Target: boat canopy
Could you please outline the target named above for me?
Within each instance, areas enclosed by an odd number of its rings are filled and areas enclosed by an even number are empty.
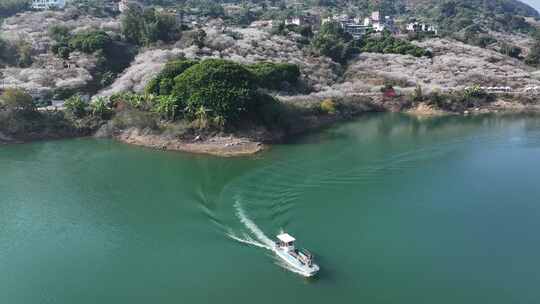
[[[291,243],[295,241],[295,238],[290,235],[286,233],[281,233],[283,234],[279,234],[277,237],[279,240],[285,243]]]

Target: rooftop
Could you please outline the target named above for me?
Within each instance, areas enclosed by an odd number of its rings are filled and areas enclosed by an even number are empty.
[[[286,233],[282,233],[277,236],[278,239],[285,243],[295,242],[295,238],[290,235]]]

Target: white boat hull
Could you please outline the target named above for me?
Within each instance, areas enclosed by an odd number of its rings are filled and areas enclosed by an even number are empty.
[[[310,266],[302,263],[288,252],[288,251],[280,248],[276,246],[274,249],[275,252],[278,256],[282,260],[288,265],[290,266],[300,274],[306,277],[311,277],[317,274],[320,269],[318,265],[314,264]]]

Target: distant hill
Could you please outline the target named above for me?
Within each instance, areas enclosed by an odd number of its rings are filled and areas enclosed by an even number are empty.
[[[493,14],[510,14],[528,17],[533,17],[538,18],[540,15],[534,8],[518,0],[402,0],[409,9],[418,9],[430,11],[434,11],[438,9],[446,9],[449,14],[454,7],[457,11],[456,14],[461,10],[473,10],[480,14],[492,15]]]
[[[440,33],[445,36],[451,36],[464,42],[475,45],[482,46],[490,45],[495,42],[489,32],[516,33],[520,33],[529,34],[535,32],[535,27],[526,21],[526,17],[538,19],[540,15],[534,8],[522,2],[515,0],[403,0],[409,12],[414,12],[415,15],[435,23],[439,26]]]

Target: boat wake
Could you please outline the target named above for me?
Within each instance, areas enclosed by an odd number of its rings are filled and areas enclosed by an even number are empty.
[[[237,200],[234,205],[238,217],[240,221],[249,231],[254,237],[247,233],[243,233],[241,237],[236,234],[232,231],[226,234],[230,238],[241,243],[263,248],[276,253],[276,248],[275,244],[254,222],[248,217],[239,200]],[[275,264],[287,270],[298,274],[307,277],[311,275],[303,271],[285,263],[280,260],[276,254],[275,259]]]
[[[245,244],[252,245],[261,248],[272,250],[272,248],[255,240],[250,236],[249,235],[244,233],[242,237],[238,236],[231,231],[226,235],[232,239]]]

